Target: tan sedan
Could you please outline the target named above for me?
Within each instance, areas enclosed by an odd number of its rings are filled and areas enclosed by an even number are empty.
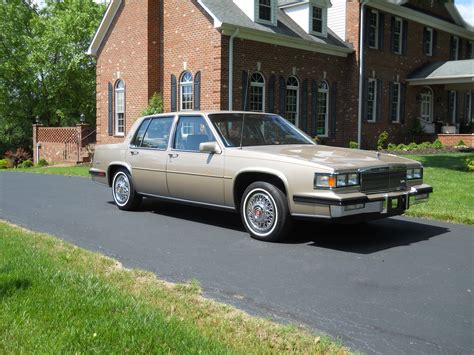
[[[220,112],[173,113],[149,116],[137,120],[123,143],[97,146],[90,174],[93,180],[111,187],[115,203],[121,210],[132,210],[138,207],[143,197],[148,197],[240,212],[245,229],[256,239],[270,241],[281,240],[289,234],[293,220],[300,218],[331,220],[342,222],[365,221],[402,214],[411,204],[426,201],[432,191],[432,187],[423,183],[423,168],[419,162],[391,155],[376,152],[317,145],[303,132],[278,115],[243,112]]]

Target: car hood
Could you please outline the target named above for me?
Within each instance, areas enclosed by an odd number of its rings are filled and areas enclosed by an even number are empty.
[[[320,145],[285,145],[279,146],[276,145],[272,146],[244,147],[243,149],[256,154],[271,155],[279,156],[282,160],[288,158],[299,161],[301,163],[311,163],[328,167],[336,170],[349,169],[356,169],[385,166],[390,165],[419,165],[419,162],[389,154],[380,153],[375,151],[369,151]]]

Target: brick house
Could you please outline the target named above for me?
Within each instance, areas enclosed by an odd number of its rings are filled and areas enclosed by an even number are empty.
[[[349,141],[360,141],[363,147],[374,147],[378,135],[385,130],[389,131],[391,141],[403,141],[416,122],[420,122],[427,133],[439,133],[441,121],[461,132],[472,133],[472,93],[474,89],[473,30],[463,20],[451,2],[411,0],[202,0],[112,0],[89,48],[89,54],[97,57],[97,143],[121,142],[155,91],[163,94],[166,111],[205,110],[240,110],[274,112],[284,116],[312,136],[320,136],[328,144],[347,146]]]

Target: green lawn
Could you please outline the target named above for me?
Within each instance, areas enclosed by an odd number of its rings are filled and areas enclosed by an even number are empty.
[[[175,285],[157,280],[153,274],[142,271],[124,269],[117,261],[73,246],[51,236],[27,231],[0,221],[0,353],[85,353],[93,352],[116,353],[174,353],[178,354],[247,353],[344,353],[348,351],[325,336],[320,337],[298,327],[278,325],[268,320],[253,317],[229,306],[205,299],[200,294],[200,288],[197,282]]]
[[[470,224],[474,224],[474,173],[465,171],[464,168],[464,162],[467,157],[474,158],[474,154],[458,153],[446,154],[408,155],[404,157],[420,161],[424,166],[424,182],[433,186],[434,192],[430,197],[429,202],[413,206],[405,213],[409,216],[424,217],[458,223]]]
[[[39,167],[23,168],[9,169],[8,171],[26,172],[31,173],[51,174],[71,176],[81,176],[86,177],[90,176],[89,173],[90,165],[86,164],[86,165],[62,166],[57,166],[51,165],[53,166]]]

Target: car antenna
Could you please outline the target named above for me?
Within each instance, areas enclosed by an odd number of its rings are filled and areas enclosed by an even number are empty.
[[[243,115],[241,131],[240,144],[239,150],[240,149],[242,149],[243,145],[243,137],[244,129],[245,119],[246,113],[243,114]]]

